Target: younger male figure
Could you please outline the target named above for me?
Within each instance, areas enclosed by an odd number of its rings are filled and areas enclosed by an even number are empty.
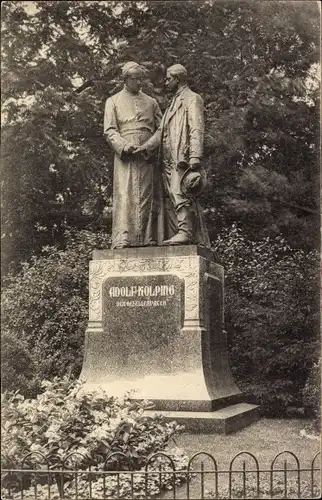
[[[169,238],[162,243],[170,245],[177,245],[197,243],[209,247],[210,245],[209,238],[199,202],[187,195],[182,188],[182,182],[183,174],[189,169],[193,171],[200,171],[203,152],[204,130],[204,111],[203,100],[200,95],[192,91],[187,84],[187,71],[182,65],[177,64],[168,68],[165,83],[166,87],[173,95],[172,101],[166,110],[158,130],[144,145],[135,150],[149,152],[160,146],[161,167],[165,193],[165,217],[166,221],[165,234]]]

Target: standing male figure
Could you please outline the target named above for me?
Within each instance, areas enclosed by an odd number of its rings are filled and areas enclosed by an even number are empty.
[[[105,107],[104,124],[104,134],[108,143],[115,153],[114,162],[112,248],[122,248],[132,246],[142,246],[155,245],[157,238],[157,224],[158,208],[157,199],[160,189],[157,185],[157,171],[148,159],[140,153],[134,153],[135,149],[144,143],[152,136],[159,126],[162,115],[156,100],[141,91],[141,81],[144,75],[144,69],[134,61],[125,64],[122,69],[122,73],[124,80],[124,87],[122,91],[107,99]]]
[[[145,144],[135,150],[149,152],[159,146],[160,150],[161,168],[165,194],[165,234],[169,239],[165,240],[163,244],[174,245],[188,244],[195,243],[210,247],[209,238],[199,202],[188,194],[184,186],[196,187],[204,181],[204,177],[200,174],[201,170],[201,161],[203,154],[204,130],[204,111],[203,100],[200,95],[192,91],[187,84],[187,71],[180,63],[168,68],[165,83],[166,87],[173,95],[172,101],[166,110],[158,130]]]

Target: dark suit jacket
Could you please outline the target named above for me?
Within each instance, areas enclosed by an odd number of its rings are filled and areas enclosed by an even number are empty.
[[[147,141],[146,145],[147,151],[151,151],[159,146],[161,147],[161,154],[165,149],[168,155],[170,154],[171,160],[176,166],[181,163],[188,163],[193,158],[201,159],[203,155],[204,129],[204,105],[203,100],[200,95],[192,91],[185,85],[174,98],[170,105],[167,109],[161,121],[160,126],[154,135]]]

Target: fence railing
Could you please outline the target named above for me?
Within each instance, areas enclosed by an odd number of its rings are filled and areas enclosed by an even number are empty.
[[[249,452],[241,452],[235,455],[227,467],[220,468],[214,456],[206,452],[198,452],[191,457],[184,469],[177,470],[173,459],[161,451],[150,456],[144,466],[139,470],[120,470],[121,465],[127,457],[121,452],[113,452],[101,464],[75,467],[75,463],[85,463],[86,456],[72,452],[63,459],[56,456],[47,457],[39,452],[32,452],[25,456],[19,467],[9,467],[1,469],[1,500],[8,500],[100,500],[121,499],[128,500],[177,499],[193,500],[264,498],[272,499],[279,498],[320,498],[321,473],[320,452],[315,455],[307,467],[302,467],[296,454],[290,451],[284,451],[277,454],[268,467],[261,468],[255,455]]]

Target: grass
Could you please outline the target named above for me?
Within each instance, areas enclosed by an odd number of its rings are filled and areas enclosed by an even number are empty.
[[[262,419],[243,430],[227,435],[201,435],[184,433],[176,439],[176,444],[184,449],[189,457],[200,451],[208,452],[217,460],[218,470],[228,470],[231,460],[240,452],[247,451],[255,455],[259,464],[259,469],[269,469],[277,454],[287,450],[292,452],[299,458],[300,468],[310,468],[313,458],[320,449],[320,440],[313,440],[300,436],[300,431],[309,423],[307,419]],[[260,475],[262,498],[283,498],[284,493],[284,480],[283,473],[274,473],[274,489],[276,486],[276,496],[271,497],[269,490],[269,473]],[[310,481],[311,477],[309,472],[301,472],[301,498],[310,498]],[[205,498],[215,498],[215,479],[214,474],[207,474],[205,478]],[[190,499],[201,499],[201,489],[200,474],[190,482]],[[297,473],[288,473],[288,498],[297,498]],[[219,498],[228,498],[228,474],[221,474],[218,481],[219,489]],[[286,459],[288,468],[296,468],[296,460],[289,455],[284,455],[275,461],[274,469],[282,468]],[[255,474],[250,474],[247,484],[247,497],[256,498],[255,492],[256,480]],[[213,466],[208,458],[204,456],[193,462],[193,468],[200,468],[202,459],[205,469],[212,470]],[[185,485],[176,490],[176,498],[181,499],[187,498],[187,489]],[[238,481],[239,485],[235,490],[234,499],[241,495],[242,475]],[[233,469],[242,470],[242,458],[234,462]],[[254,469],[254,462],[249,458],[245,458],[246,468]],[[167,492],[159,498],[166,499],[174,498],[173,492]],[[315,481],[320,485],[319,473],[315,473]],[[315,463],[316,467],[320,467],[321,463],[318,458]]]
[[[300,436],[300,432],[309,421],[306,419],[270,419],[262,418],[257,422],[235,433],[226,435],[215,434],[211,435],[201,435],[184,433],[176,439],[177,445],[185,449],[188,455],[191,456],[198,451],[205,451],[213,455],[221,466],[228,466],[231,459],[238,453],[242,451],[247,451],[253,453],[257,458],[261,465],[269,466],[271,462],[278,453],[285,450],[291,451],[297,455],[302,465],[310,463],[314,456],[320,449],[320,443],[316,440],[310,440]]]

